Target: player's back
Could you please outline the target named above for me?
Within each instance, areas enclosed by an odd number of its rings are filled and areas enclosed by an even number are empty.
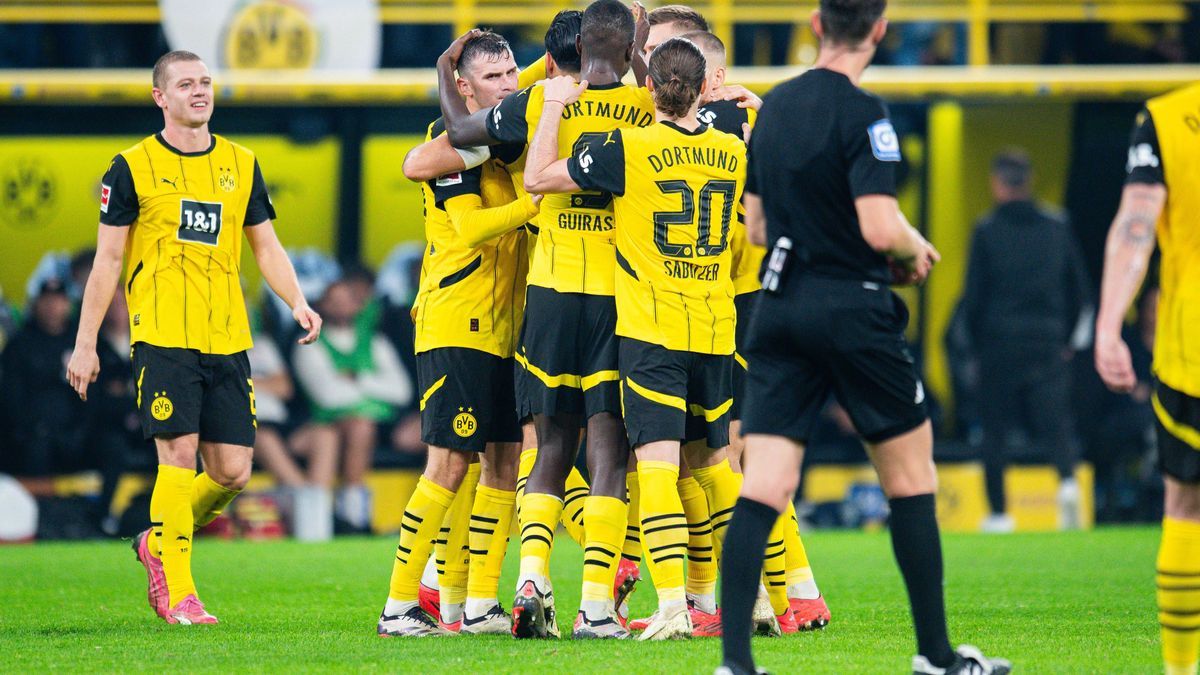
[[[731,231],[745,182],[746,148],[739,138],[702,126],[691,132],[667,121],[646,128],[624,130],[619,134],[625,152],[625,192],[616,198],[618,275],[617,282],[618,334],[678,350],[717,354],[732,354],[735,331]]]
[[[1147,103],[1158,139],[1163,174],[1168,191],[1168,198],[1157,228],[1158,243],[1161,254],[1160,282],[1161,288],[1154,353],[1154,369],[1157,376],[1168,385],[1191,396],[1200,397],[1200,229],[1197,225],[1200,221],[1200,85],[1194,85],[1152,100]],[[1131,156],[1142,148],[1136,147],[1131,150],[1130,162],[1157,159]]]
[[[615,274],[614,235],[615,222],[611,193],[582,191],[573,193],[545,195],[535,223],[539,233],[528,280],[529,284],[553,289],[561,293],[580,293],[596,295],[613,295]],[[654,121],[654,107],[649,91],[619,83],[608,85],[591,85],[578,100],[563,110],[559,133],[558,157],[568,157],[579,144],[618,128],[645,127]],[[541,115],[544,101],[542,86],[535,86],[511,96],[495,108],[487,123],[494,138],[505,141],[520,140],[531,141]]]
[[[741,295],[759,290],[761,286],[759,279],[761,265],[766,253],[766,247],[750,243],[745,229],[744,208],[740,202],[737,206],[736,219],[732,226],[731,242],[730,247],[733,253],[733,268],[735,293]],[[752,108],[739,106],[737,100],[718,100],[706,104],[698,110],[697,117],[700,122],[720,131],[733,135],[740,139],[744,138],[743,123],[753,127],[757,117],[757,111]]]

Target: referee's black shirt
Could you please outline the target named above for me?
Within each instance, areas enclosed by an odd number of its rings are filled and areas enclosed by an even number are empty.
[[[871,249],[862,237],[854,199],[868,195],[895,195],[900,153],[898,139],[888,118],[887,108],[879,98],[856,87],[845,75],[826,69],[813,69],[776,87],[767,96],[752,134],[746,191],[762,197],[767,224],[767,243],[770,248],[781,235],[792,239],[794,256],[789,278],[806,275],[890,284],[891,278],[885,257]]]

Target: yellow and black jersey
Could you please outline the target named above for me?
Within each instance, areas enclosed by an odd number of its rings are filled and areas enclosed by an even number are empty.
[[[523,224],[538,211],[527,197],[519,200],[500,159],[510,147],[496,146],[492,158],[479,167],[447,175],[422,184],[425,213],[426,247],[422,264],[420,285],[414,308],[416,353],[447,347],[471,348],[506,358],[511,358],[524,307],[525,281],[529,266]],[[429,126],[426,141],[440,135],[445,129],[440,119]]]
[[[691,132],[669,121],[644,128],[618,129],[579,145],[567,164],[571,177],[582,188],[615,194],[617,276],[616,286],[617,334],[679,351],[727,355],[734,351],[735,317],[730,232],[745,183],[746,146],[739,138],[702,126]]]
[[[539,232],[528,283],[566,293],[613,295],[615,274],[614,219],[611,194],[600,189],[574,193],[546,195],[535,223]],[[559,157],[565,157],[590,140],[618,128],[646,127],[654,121],[654,106],[648,90],[616,83],[609,85],[591,85],[579,100],[563,110],[559,138]],[[529,143],[541,116],[544,98],[542,86],[535,86],[509,96],[491,111],[487,124],[489,133],[498,142]]]
[[[1168,199],[1157,225],[1158,246],[1161,254],[1160,283],[1161,288],[1154,351],[1154,371],[1159,380],[1171,388],[1193,397],[1200,397],[1200,130],[1197,113],[1200,108],[1200,84],[1150,100],[1138,119],[1132,136],[1127,163],[1128,183],[1162,184],[1168,188]]]
[[[766,248],[749,242],[746,232],[744,218],[744,207],[739,203],[737,209],[737,220],[731,227],[731,242],[730,247],[733,253],[733,268],[735,292],[738,296],[761,289],[760,274],[762,262],[766,254]],[[731,134],[740,139],[744,139],[742,125],[747,124],[753,127],[757,116],[757,111],[751,108],[741,108],[736,100],[723,100],[712,102],[700,108],[697,115],[699,121],[719,131]]]
[[[131,226],[125,252],[127,269],[125,288],[131,320],[131,341],[166,347],[194,349],[207,354],[233,354],[253,346],[239,274],[243,227],[257,225],[276,217],[258,163],[250,150],[215,134],[207,151],[187,153],[175,149],[159,133],[116,155],[102,180],[100,222],[108,226]]]

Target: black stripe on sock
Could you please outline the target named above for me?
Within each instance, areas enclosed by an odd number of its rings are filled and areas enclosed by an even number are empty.
[[[632,556],[623,553],[621,557],[626,560],[630,561],[636,564],[641,562],[641,556]]]
[[[652,558],[656,564],[662,564],[666,561],[677,559],[683,560],[687,557],[682,553],[680,554],[675,554],[664,556],[660,558]]]
[[[1200,591],[1200,585],[1186,586],[1165,586],[1160,583],[1156,585],[1159,590],[1168,591]]]
[[[482,528],[470,527],[469,530],[470,533],[474,533],[488,535],[494,535],[494,529],[490,530],[484,529]]]
[[[734,510],[734,506],[729,508],[710,514],[710,519],[714,520],[718,517],[732,514]]]
[[[597,552],[602,553],[611,558],[615,557],[617,555],[615,551],[610,551],[606,549],[596,546],[587,546],[584,550],[585,555],[592,552]]]
[[[1195,616],[1200,615],[1200,609],[1194,610],[1174,610],[1160,607],[1159,612],[1166,614],[1170,614],[1174,616],[1184,617],[1187,616]]]
[[[419,531],[417,529],[413,528],[402,522],[401,525],[401,529],[407,531],[411,533],[415,534]]]
[[[644,531],[643,535],[647,536],[659,532],[677,529],[686,529],[686,524],[677,524],[675,525],[666,525],[649,529]]]
[[[533,540],[540,541],[544,542],[547,546],[551,546],[551,540],[539,534],[531,534],[529,535],[524,535],[522,538],[522,542]]]
[[[491,524],[498,524],[499,519],[493,518],[488,518],[483,516],[475,515],[471,515],[469,520],[475,520]]]
[[[785,551],[782,550],[775,553],[767,555],[764,556],[764,560],[770,559],[776,557],[783,555]]]
[[[599,566],[607,568],[611,567],[611,561],[589,560],[585,560],[583,564],[586,566],[589,565]]]
[[[526,524],[522,528],[522,533],[532,528],[542,528],[552,536],[553,536],[554,532],[552,528],[542,523],[538,522],[531,522]]]
[[[713,559],[710,557],[696,557],[689,554],[688,558],[689,562],[702,563],[712,562]]]
[[[406,510],[402,513],[402,517],[411,519],[415,521],[415,522],[419,524],[423,523],[423,518],[415,516]]]
[[[685,514],[679,513],[671,513],[667,514],[663,514],[644,518],[642,518],[641,523],[643,527],[648,523],[654,522],[670,518],[679,518],[684,519],[686,518]]]
[[[786,570],[779,570],[777,571],[764,571],[765,575],[770,576],[778,576],[786,574]]]
[[[1185,572],[1161,570],[1156,570],[1156,574],[1161,576],[1176,577],[1200,577],[1200,572]]]
[[[408,548],[407,548],[402,545],[398,545],[398,550],[401,551],[406,554],[410,554],[412,549]]]
[[[1160,627],[1180,632],[1192,632],[1200,630],[1200,625],[1194,626],[1181,626],[1160,621]]]
[[[469,554],[473,556],[484,556],[490,553],[486,550],[482,550],[478,551],[474,550],[469,550]]]

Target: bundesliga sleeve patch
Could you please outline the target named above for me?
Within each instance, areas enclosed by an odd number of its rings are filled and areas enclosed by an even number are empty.
[[[436,179],[435,185],[438,187],[447,187],[455,185],[459,185],[463,183],[462,175],[458,172],[455,173],[447,174]]]
[[[102,183],[101,186],[100,209],[102,213],[107,213],[111,194],[111,186]]]
[[[1155,152],[1153,147],[1148,143],[1139,143],[1129,149],[1127,159],[1126,172],[1131,173],[1137,168],[1147,167],[1156,168],[1160,166],[1160,161]]]
[[[898,137],[889,119],[883,119],[872,124],[868,129],[868,134],[873,154],[879,161],[896,162],[901,161],[900,146]]]

